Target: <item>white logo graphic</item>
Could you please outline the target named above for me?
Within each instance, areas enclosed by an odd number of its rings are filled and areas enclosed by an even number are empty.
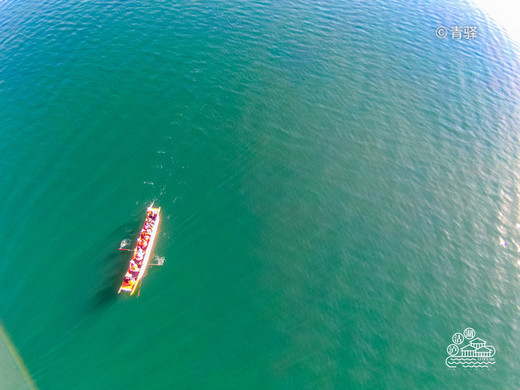
[[[447,348],[448,356],[445,361],[446,365],[451,368],[455,368],[459,364],[465,368],[478,368],[487,367],[492,364],[495,364],[495,360],[494,356],[496,352],[495,348],[491,345],[487,345],[486,341],[480,338],[475,338],[476,334],[475,330],[472,328],[466,328],[463,333],[455,333],[452,337],[453,344],[450,344]],[[461,345],[466,341],[467,345]]]
[[[451,26],[450,30],[444,26],[438,26],[435,30],[435,34],[437,38],[444,39],[449,37],[447,36],[451,36],[451,39],[456,40],[460,40],[463,38],[467,40],[472,39],[477,39],[477,26]],[[451,34],[448,33],[451,32]]]

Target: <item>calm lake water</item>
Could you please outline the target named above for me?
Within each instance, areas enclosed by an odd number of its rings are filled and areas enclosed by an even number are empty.
[[[157,1],[0,1],[0,237],[0,319],[38,389],[493,389],[515,389],[520,371],[520,209],[519,144],[520,114],[518,49],[485,14],[465,2],[448,1],[252,2]],[[122,239],[134,240],[143,222],[146,208],[154,199],[164,213],[154,255],[165,260],[164,267],[151,267],[137,299],[116,294],[130,256],[117,252]],[[448,368],[445,363],[453,334],[469,327],[496,349],[495,364],[486,369]],[[476,38],[436,38],[435,29],[440,26],[477,26]]]

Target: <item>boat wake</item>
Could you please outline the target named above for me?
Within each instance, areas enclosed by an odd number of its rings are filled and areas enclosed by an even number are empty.
[[[159,265],[163,265],[165,260],[165,257],[160,257],[156,255],[155,255],[154,259],[153,259],[156,264]]]
[[[121,241],[120,245],[120,249],[124,248],[130,243],[130,239],[125,239]]]

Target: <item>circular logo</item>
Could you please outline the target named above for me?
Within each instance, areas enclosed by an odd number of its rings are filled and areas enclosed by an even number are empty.
[[[447,351],[450,356],[456,355],[459,351],[459,347],[458,346],[454,344],[450,344],[447,348]]]
[[[435,33],[437,37],[443,39],[447,37],[448,33],[448,32],[447,28],[443,26],[440,26],[436,28]]]
[[[452,340],[456,345],[461,344],[464,340],[464,336],[460,333],[455,333],[452,338]]]
[[[469,327],[465,329],[463,333],[465,339],[470,340],[471,340],[475,337],[476,333],[474,329]]]

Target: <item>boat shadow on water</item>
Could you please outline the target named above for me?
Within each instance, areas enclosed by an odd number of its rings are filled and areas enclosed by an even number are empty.
[[[112,305],[118,298],[118,290],[121,284],[123,276],[128,266],[130,258],[128,252],[121,252],[118,250],[120,243],[123,238],[128,238],[130,232],[135,232],[135,225],[138,221],[134,221],[121,226],[113,231],[106,239],[104,244],[107,248],[99,258],[94,259],[98,273],[96,278],[96,282],[92,287],[93,294],[91,300],[92,309],[100,309]],[[130,242],[134,242],[136,237],[132,237]]]

